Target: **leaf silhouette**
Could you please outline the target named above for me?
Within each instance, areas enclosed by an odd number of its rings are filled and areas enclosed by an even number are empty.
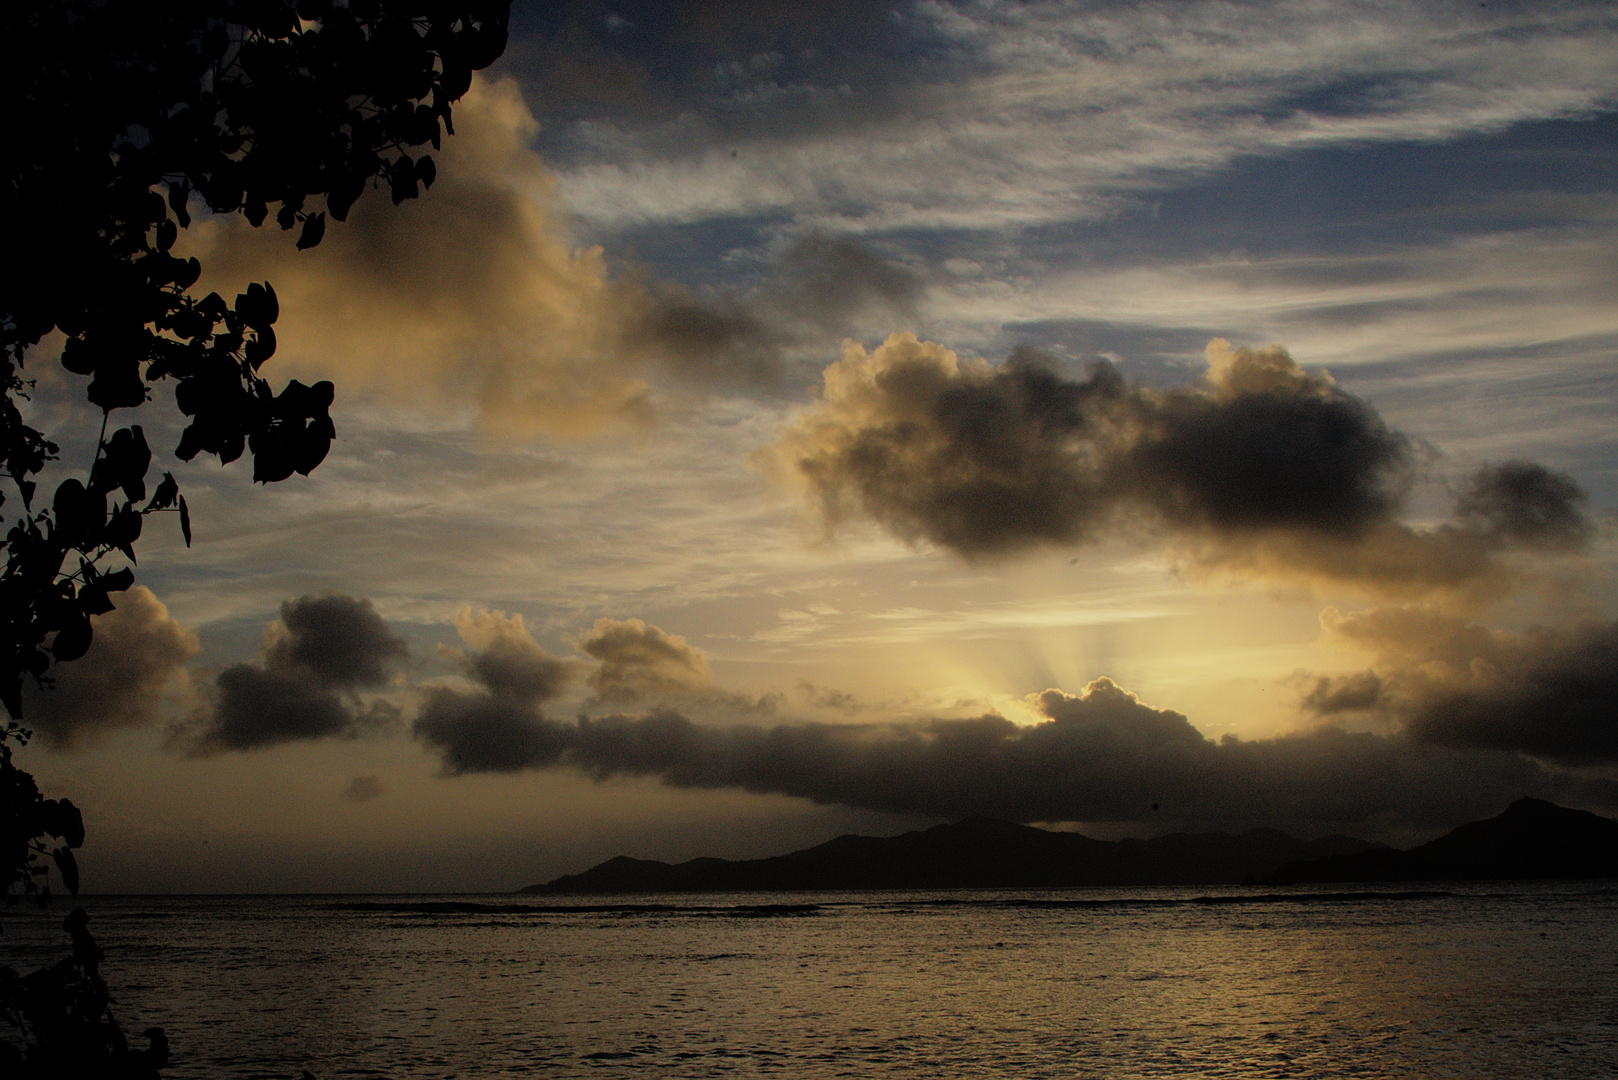
[[[325,212],[318,212],[307,217],[304,222],[303,228],[296,243],[297,250],[306,250],[317,246],[322,240],[325,230]]]
[[[79,871],[73,851],[66,847],[57,847],[51,851],[51,856],[62,878],[64,884],[71,895],[77,895],[79,890]]]

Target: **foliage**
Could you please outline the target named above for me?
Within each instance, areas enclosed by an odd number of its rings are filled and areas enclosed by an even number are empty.
[[[37,895],[43,903],[49,901],[48,870],[53,862],[69,893],[78,892],[78,871],[73,851],[84,843],[84,828],[80,812],[70,800],[44,799],[30,774],[14,766],[9,739],[23,745],[31,734],[13,721],[0,730],[0,891],[10,903],[19,895]],[[54,847],[47,842],[50,837],[60,841]]]
[[[10,242],[0,281],[0,471],[0,506],[20,500],[22,511],[0,541],[0,701],[14,720],[0,732],[0,877],[8,903],[30,894],[48,903],[50,866],[76,894],[83,823],[71,801],[45,799],[11,754],[29,735],[18,724],[25,679],[47,686],[52,665],[81,658],[92,643],[91,617],[113,609],[111,596],[133,585],[131,566],[107,571],[101,563],[116,554],[133,565],[145,515],[176,511],[186,544],[192,539],[188,507],[171,472],[147,491],[153,455],[141,425],[114,426],[110,415],[146,405],[157,385],[172,380],[177,407],[189,420],[173,452],[183,461],[210,454],[225,465],[249,453],[255,482],[272,483],[317,467],[334,437],[331,384],[271,386],[258,372],[274,352],[278,302],[270,283],[252,284],[233,301],[191,294],[202,267],[171,252],[195,214],[241,214],[255,228],[271,217],[305,250],[321,243],[328,217],[341,222],[367,188],[386,185],[396,205],[433,184],[441,135],[452,132],[451,105],[504,49],[510,0],[10,0],[0,6],[0,91],[9,109],[8,150],[0,162],[0,214]],[[72,955],[28,976],[0,967],[0,1018],[23,1042],[0,1040],[0,1072],[9,1077],[155,1078],[169,1056],[164,1032],[148,1028],[146,1050],[131,1050],[113,1014],[85,911],[65,917]],[[103,417],[87,475],[63,479],[36,509],[39,480],[61,447],[29,421],[28,351],[55,330],[62,336],[61,366],[85,380],[86,398]]]
[[[98,969],[103,954],[88,932],[88,914],[77,908],[63,922],[73,946],[68,957],[24,977],[11,967],[0,967],[0,1023],[16,1032],[19,1041],[0,1040],[0,1069],[6,1077],[76,1077],[153,1078],[168,1059],[167,1039],[159,1028],[146,1030],[147,1048],[132,1051],[111,1011],[108,989]],[[0,730],[0,877],[7,903],[15,903],[20,895],[34,895],[43,907],[51,900],[46,878],[52,862],[70,894],[78,892],[78,874],[72,851],[83,843],[84,829],[80,813],[69,800],[44,799],[30,775],[14,765],[10,741],[25,744],[30,734],[13,721]],[[59,841],[53,848],[46,838]]]
[[[271,483],[317,467],[333,439],[331,384],[290,382],[277,393],[258,372],[275,351],[276,294],[268,283],[251,285],[233,301],[189,293],[202,267],[171,252],[195,213],[242,214],[255,228],[271,218],[304,249],[320,243],[328,217],[341,222],[367,187],[386,185],[395,204],[418,195],[437,175],[431,153],[451,127],[451,106],[504,47],[509,3],[499,0],[13,0],[0,6],[0,87],[11,114],[0,199],[11,248],[0,290],[0,467],[23,511],[0,544],[0,704],[19,719],[24,680],[48,683],[51,664],[80,658],[92,642],[91,616],[112,609],[111,595],[134,583],[129,566],[108,573],[101,562],[116,555],[132,564],[145,515],[174,511],[189,545],[189,511],[171,472],[148,491],[152,454],[141,424],[109,427],[113,411],[140,408],[159,383],[173,381],[175,403],[189,420],[173,452],[184,461],[205,453],[227,463],[249,453],[255,481]],[[69,477],[36,509],[37,478],[59,454],[59,445],[27,421],[27,351],[55,329],[63,335],[62,367],[86,380],[86,397],[103,417],[88,477]]]
[[[71,956],[23,977],[10,967],[0,967],[0,1019],[23,1036],[23,1046],[0,1040],[0,1063],[6,1076],[25,1080],[70,1077],[112,1080],[156,1080],[169,1055],[168,1040],[161,1028],[147,1028],[143,1033],[149,1045],[144,1049],[131,1049],[111,1011],[109,991],[98,970],[103,954],[88,932],[88,914],[78,907],[64,919],[64,927],[73,942]]]

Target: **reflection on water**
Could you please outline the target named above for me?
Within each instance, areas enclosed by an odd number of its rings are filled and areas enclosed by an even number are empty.
[[[165,1026],[176,1050],[167,1077],[393,1076],[677,1076],[1120,1077],[1607,1077],[1618,1074],[1618,890],[1602,885],[1513,883],[1362,892],[1151,889],[1022,893],[796,894],[659,898],[647,900],[462,897],[101,898],[87,901],[126,1027]],[[20,968],[58,956],[52,917],[15,909],[5,912],[4,962]]]

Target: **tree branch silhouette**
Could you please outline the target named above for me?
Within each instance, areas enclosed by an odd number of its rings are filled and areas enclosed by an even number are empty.
[[[509,3],[488,0],[174,0],[159,5],[90,0],[19,0],[0,14],[0,82],[14,117],[0,215],[15,230],[0,312],[0,463],[22,513],[5,536],[0,591],[0,704],[20,719],[23,681],[47,682],[51,664],[80,658],[91,644],[92,616],[112,609],[111,596],[134,583],[128,567],[105,573],[102,562],[120,554],[131,566],[145,516],[173,510],[190,542],[189,510],[170,472],[147,494],[152,455],[142,425],[115,426],[109,418],[146,405],[160,384],[172,382],[174,401],[189,421],[173,451],[182,461],[209,454],[225,464],[249,454],[255,482],[272,483],[316,468],[334,439],[331,383],[271,385],[259,372],[274,353],[278,302],[272,285],[253,283],[233,301],[190,293],[201,272],[200,262],[171,254],[177,235],[197,214],[240,214],[256,228],[271,218],[304,250],[320,243],[329,217],[340,222],[368,188],[385,186],[395,204],[418,196],[437,176],[432,153],[453,128],[451,106],[505,47]],[[54,330],[64,337],[60,364],[85,382],[86,399],[103,413],[102,431],[86,478],[68,477],[37,510],[37,476],[59,455],[59,443],[26,422],[19,404],[35,385],[24,376],[28,351]]]
[[[12,757],[11,742],[26,743],[21,695],[28,680],[48,688],[53,666],[82,658],[93,641],[92,617],[114,609],[113,596],[134,584],[135,547],[148,515],[173,512],[188,546],[192,538],[189,508],[171,471],[151,484],[153,454],[142,425],[128,420],[172,383],[173,401],[188,421],[173,451],[181,461],[211,455],[224,465],[249,455],[255,482],[275,483],[318,467],[334,439],[331,383],[272,385],[260,372],[275,352],[279,303],[270,282],[252,284],[232,301],[191,292],[202,272],[198,260],[172,254],[179,232],[202,215],[241,215],[256,229],[272,218],[300,249],[313,248],[368,190],[386,188],[395,206],[431,187],[437,172],[432,153],[452,130],[452,106],[506,45],[510,0],[15,0],[0,6],[0,91],[8,107],[8,152],[0,162],[0,211],[10,246],[0,279],[0,507],[21,507],[0,541],[0,702],[13,720],[0,734],[0,872],[8,902],[27,894],[46,899],[51,867],[74,894],[83,823],[70,801],[45,799]],[[130,1051],[112,1014],[84,911],[67,916],[72,956],[26,977],[0,968],[0,1019],[22,1034],[23,1046],[0,1040],[6,1076],[156,1076],[168,1056],[164,1034],[151,1028],[146,1051]],[[101,415],[89,468],[41,493],[40,477],[61,455],[59,436],[36,429],[28,417],[30,352],[53,332],[62,338],[60,362]]]

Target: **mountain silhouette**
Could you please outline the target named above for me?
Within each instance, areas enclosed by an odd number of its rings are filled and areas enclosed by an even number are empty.
[[[1618,877],[1618,821],[1533,798],[1522,798],[1494,818],[1465,824],[1430,842],[1408,850],[1381,849],[1338,853],[1327,857],[1289,862],[1263,879],[1276,883],[1373,882],[1439,880],[1582,879]]]
[[[1147,840],[1100,841],[1075,832],[1057,832],[981,817],[888,838],[846,835],[814,847],[779,856],[748,860],[700,858],[676,864],[619,856],[585,871],[520,890],[536,894],[578,894],[987,888],[1055,888],[1081,886],[1192,885],[1618,877],[1618,821],[1524,797],[1496,817],[1466,824],[1415,849],[1399,850],[1341,835],[1305,842],[1273,829],[1253,829],[1243,833],[1178,833]]]
[[[1341,835],[1305,842],[1273,829],[1254,829],[1236,836],[1223,833],[1174,834],[1149,840],[1100,841],[1075,832],[1057,832],[986,818],[976,818],[889,838],[845,835],[821,845],[776,857],[736,861],[704,857],[676,864],[618,856],[581,873],[524,888],[523,893],[562,894],[984,888],[1051,888],[1076,886],[1233,884],[1266,876],[1290,863],[1376,849],[1376,845]]]

